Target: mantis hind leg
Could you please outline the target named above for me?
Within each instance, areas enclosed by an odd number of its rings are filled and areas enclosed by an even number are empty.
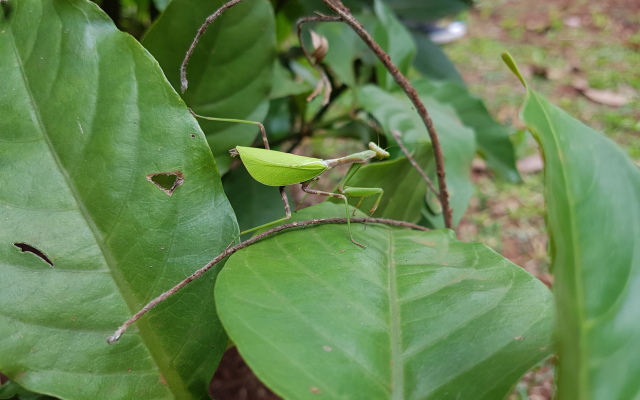
[[[349,206],[347,198],[344,194],[322,191],[313,189],[307,187],[311,184],[312,180],[301,184],[301,188],[305,193],[325,196],[339,198],[343,200],[345,204],[348,229],[351,241],[358,246],[362,248],[367,248],[363,245],[354,240],[351,229],[350,221],[350,217]]]

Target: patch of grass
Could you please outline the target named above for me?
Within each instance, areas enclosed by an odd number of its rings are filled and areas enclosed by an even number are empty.
[[[626,37],[613,29],[622,26],[628,26],[633,17],[628,21],[620,21],[607,14],[610,9],[598,3],[586,3],[583,10],[559,7],[551,3],[541,8],[540,15],[536,15],[536,9],[530,3],[488,0],[482,3],[481,11],[470,12],[466,17],[469,24],[469,33],[467,37],[444,48],[464,76],[471,90],[485,101],[488,107],[500,122],[516,123],[517,110],[523,99],[524,92],[500,60],[500,53],[508,49],[527,73],[530,67],[549,72],[546,77],[529,74],[528,78],[533,88],[541,93],[579,119],[598,130],[602,130],[624,148],[637,162],[640,158],[640,142],[637,123],[640,119],[640,76],[637,72],[640,61],[640,52],[633,46],[633,41],[640,33]],[[631,100],[630,104],[617,108],[595,103],[583,97],[572,85],[574,79],[584,76],[592,88],[626,94]],[[574,29],[564,25],[564,19],[579,11],[583,25]],[[539,24],[527,32],[525,21],[537,18],[546,23],[548,29],[539,29]],[[548,2],[541,1],[541,6]]]
[[[545,209],[542,193],[542,174],[524,176],[524,184],[516,185],[495,181],[484,174],[475,178],[475,194],[470,207],[458,231],[461,239],[467,241],[478,241],[484,243],[534,274],[540,277],[548,272],[549,261],[546,250],[547,237],[544,222]]]

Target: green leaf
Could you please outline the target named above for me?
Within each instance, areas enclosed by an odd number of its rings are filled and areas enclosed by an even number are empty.
[[[80,0],[23,0],[11,3],[0,15],[0,111],[0,179],[4,188],[0,193],[0,295],[0,371],[29,390],[70,399],[202,399],[208,395],[208,383],[226,345],[226,336],[216,316],[212,295],[215,272],[185,289],[180,296],[165,302],[136,324],[117,344],[107,346],[106,337],[149,300],[190,274],[223,249],[238,231],[233,213],[223,193],[218,172],[201,130],[154,60],[132,37],[117,30],[95,4]],[[146,179],[157,172],[185,179],[170,195]]]
[[[451,105],[455,109],[458,116],[463,123],[474,130],[477,144],[477,151],[487,162],[488,167],[499,177],[510,182],[520,182],[521,178],[515,164],[515,151],[507,130],[492,118],[482,100],[470,94],[466,88],[450,81],[432,82],[425,79],[421,79],[413,82],[419,93],[427,93],[442,103]]]
[[[467,208],[472,194],[472,185],[470,181],[470,169],[475,150],[474,132],[462,124],[451,107],[437,102],[419,93],[421,99],[427,108],[438,132],[443,150],[447,183],[449,190],[453,212],[454,225],[458,222]],[[403,136],[403,141],[411,151],[414,143],[422,143],[430,139],[422,121],[411,103],[403,92],[388,93],[377,87],[370,85],[362,88],[359,95],[360,100],[364,109],[373,115],[383,128],[389,140],[394,140],[389,133],[392,129],[399,131]],[[443,227],[443,222],[439,210],[433,212],[434,206],[424,212],[430,226]]]
[[[172,0],[152,0],[155,7],[161,12],[165,10],[168,5],[171,1]]]
[[[557,331],[559,360],[558,371],[558,399],[630,399],[640,397],[640,364],[636,361],[640,350],[640,320],[638,316],[640,267],[640,171],[628,156],[605,136],[573,118],[529,88],[522,112],[522,118],[541,146],[545,161],[545,199],[548,210],[547,221],[550,234],[558,312]]]
[[[272,69],[275,57],[275,22],[272,8],[268,0],[255,0],[242,3],[223,13],[207,30],[200,40],[187,68],[189,88],[182,96],[189,107],[202,116],[261,121],[268,111],[268,101],[273,75]],[[198,30],[207,17],[219,8],[225,0],[173,0],[145,36],[142,43],[158,61],[169,81],[177,91],[180,87],[179,70],[185,54]],[[250,146],[259,132],[255,126],[242,124],[207,121],[200,121],[221,173],[227,172],[230,161],[228,150],[238,145]]]
[[[56,398],[29,391],[25,389],[13,381],[9,381],[4,383],[0,387],[0,399],[7,400],[5,399],[16,400],[56,400]]]
[[[332,72],[338,79],[338,83],[343,83],[350,87],[354,87],[358,85],[357,72],[354,64],[356,60],[360,59],[369,64],[375,64],[377,60],[371,51],[355,32],[346,23],[330,23],[316,24],[313,28],[316,32],[326,37],[329,44],[329,48],[324,60],[324,64],[327,64]],[[371,14],[361,14],[356,16],[359,22],[369,31],[377,29],[378,22]]]
[[[273,86],[270,95],[270,99],[277,99],[285,97],[313,91],[314,87],[308,81],[297,81],[290,71],[282,65],[280,61],[276,60],[274,63],[273,76]]]
[[[281,147],[280,145],[294,134],[293,124],[296,123],[292,116],[296,114],[291,104],[295,102],[294,98],[284,97],[282,98],[274,99],[270,101],[269,111],[265,119],[263,124],[267,133],[271,148],[277,147]]]
[[[504,397],[523,373],[551,353],[552,298],[548,289],[531,275],[481,244],[458,242],[450,231],[421,232],[370,224],[363,231],[361,224],[354,224],[354,237],[369,247],[362,249],[350,243],[345,225],[325,225],[281,233],[237,253],[231,257],[219,277],[215,290],[220,317],[243,357],[260,379],[285,399],[347,398],[378,399],[496,399]],[[324,204],[300,212],[298,218],[318,217],[318,211],[333,206],[338,214],[342,206]]]
[[[417,51],[414,63],[415,68],[423,75],[431,79],[438,80],[444,80],[453,82],[464,86],[464,81],[454,65],[439,45],[433,43],[427,34],[417,29],[410,29]]]
[[[326,23],[316,25],[313,30],[326,37],[329,44],[329,49],[324,59],[324,63],[330,66],[333,73],[343,83],[352,88],[357,84],[354,67],[354,63],[366,49],[358,44],[362,42],[355,32],[350,27],[343,23]]]
[[[390,57],[393,62],[405,76],[411,66],[416,50],[411,36],[404,26],[400,22],[393,13],[393,11],[380,0],[374,0],[374,9],[379,22],[376,26],[374,33],[374,38],[381,47]],[[379,86],[388,91],[400,89],[391,75],[381,63],[376,62],[377,80]]]

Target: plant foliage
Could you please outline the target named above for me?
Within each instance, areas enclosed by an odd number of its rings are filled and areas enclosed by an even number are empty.
[[[295,148],[314,158],[334,158],[361,151],[369,140],[389,148],[391,159],[364,166],[350,182],[351,186],[383,188],[385,193],[377,215],[437,228],[443,226],[441,205],[391,134],[398,130],[415,161],[435,181],[435,150],[418,115],[390,75],[347,26],[337,22],[304,24],[303,43],[296,42],[295,21],[310,10],[330,11],[308,0],[275,7],[265,0],[249,0],[228,11],[207,30],[188,65],[189,90],[178,96],[179,65],[202,21],[224,3],[201,0],[139,1],[136,5],[164,10],[140,42],[119,30],[100,8],[87,0],[10,0],[0,3],[0,222],[0,371],[12,380],[0,388],[0,398],[48,395],[66,399],[199,399],[207,397],[209,382],[230,339],[260,379],[283,398],[502,399],[525,372],[557,350],[559,357],[558,393],[565,398],[635,398],[640,391],[636,380],[640,325],[635,311],[640,183],[639,170],[613,144],[528,90],[521,117],[538,140],[545,157],[546,193],[556,287],[555,329],[553,294],[534,277],[482,244],[460,242],[452,230],[440,229],[425,232],[378,224],[354,224],[353,236],[367,248],[354,247],[344,224],[296,229],[268,237],[241,250],[144,316],[113,346],[104,341],[119,324],[146,304],[222,252],[240,231],[262,224],[284,215],[277,191],[251,180],[244,167],[233,165],[227,151],[237,146],[249,146],[259,138],[255,125],[195,120],[188,107],[200,114],[229,119],[264,120],[274,149]],[[483,156],[498,178],[518,181],[514,152],[506,130],[492,120],[482,102],[469,94],[452,71],[442,83],[427,72],[443,68],[424,54],[437,51],[397,19],[421,1],[355,2],[351,9],[404,73],[408,74],[440,133],[455,222],[466,212],[473,189],[469,174],[473,156]],[[302,55],[310,27],[328,39],[329,51],[317,66]],[[293,221],[344,216],[344,206],[330,201],[298,212]],[[331,96],[309,96],[325,73],[333,88]],[[465,7],[464,1],[431,4],[438,9]],[[334,169],[322,176],[337,183]],[[559,342],[554,350],[552,335],[554,328]]]

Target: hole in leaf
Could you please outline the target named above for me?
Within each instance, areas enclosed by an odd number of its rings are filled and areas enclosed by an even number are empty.
[[[173,171],[164,173],[150,174],[146,176],[147,180],[155,185],[162,190],[168,195],[171,196],[177,187],[181,186],[184,181],[184,175],[179,171]]]
[[[36,248],[26,243],[18,242],[12,244],[17,247],[22,251],[20,252],[29,252],[35,255],[41,259],[46,262],[52,267],[54,267],[53,263],[43,252]]]
[[[196,136],[197,135],[192,133],[190,136],[191,138],[195,138]]]

